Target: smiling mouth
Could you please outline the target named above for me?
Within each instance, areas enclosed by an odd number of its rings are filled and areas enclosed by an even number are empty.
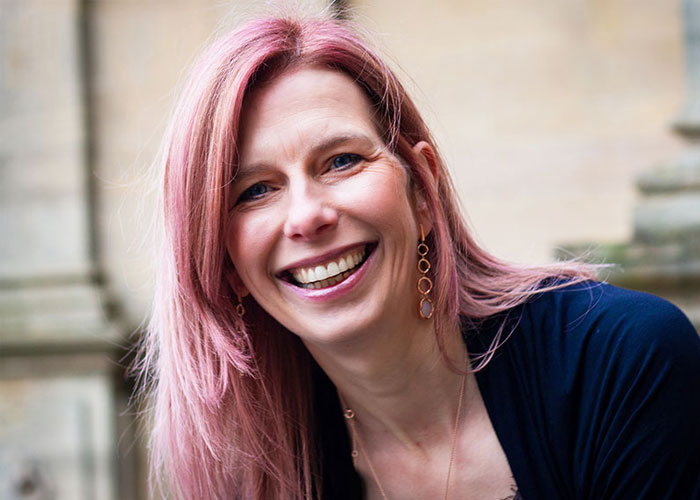
[[[353,249],[339,256],[324,263],[313,266],[295,268],[286,271],[281,278],[298,287],[308,289],[317,289],[326,288],[338,284],[346,279],[358,270],[367,259],[377,244],[366,244],[359,248]]]

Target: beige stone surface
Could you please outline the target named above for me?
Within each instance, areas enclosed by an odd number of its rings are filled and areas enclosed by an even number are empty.
[[[157,190],[153,167],[161,137],[176,95],[178,84],[186,70],[229,8],[217,2],[191,1],[162,2],[157,0],[123,1],[97,1],[90,4],[91,55],[93,71],[93,95],[95,151],[94,175],[96,179],[97,205],[98,258],[107,275],[110,290],[124,310],[132,327],[145,318],[152,294]]]
[[[47,275],[85,274],[89,267],[89,222],[86,211],[85,188],[84,136],[79,39],[75,21],[79,7],[77,0],[65,0],[44,4],[35,1],[1,0],[0,5],[0,279],[15,280]]]
[[[25,374],[11,378],[0,377],[0,469],[0,498],[8,500],[24,498],[66,500],[112,500],[117,498],[114,486],[114,430],[112,425],[115,420],[113,402],[109,399],[113,389],[111,380],[105,375],[40,377]]]

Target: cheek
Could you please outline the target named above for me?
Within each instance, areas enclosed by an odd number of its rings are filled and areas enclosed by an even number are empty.
[[[240,278],[250,290],[251,284],[258,281],[250,278],[265,272],[267,259],[272,239],[269,233],[270,223],[255,217],[241,217],[228,224],[227,250]]]
[[[369,175],[357,177],[357,183],[350,189],[345,189],[345,196],[350,197],[349,202],[356,207],[362,207],[363,211],[379,226],[386,226],[394,229],[398,226],[413,226],[415,222],[413,211],[407,193],[405,172],[401,166],[378,170],[373,172]]]

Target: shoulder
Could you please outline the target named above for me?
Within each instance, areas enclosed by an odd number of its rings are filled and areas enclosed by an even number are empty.
[[[683,362],[695,369],[700,363],[700,338],[691,323],[681,310],[667,300],[647,293],[625,289],[601,282],[586,281],[578,283],[544,288],[527,302],[509,311],[490,318],[479,329],[468,331],[465,336],[470,354],[479,355],[492,345],[499,329],[503,326],[503,338],[493,360],[505,357],[511,367],[515,362],[531,375],[537,377],[546,374],[561,376],[557,378],[546,377],[551,384],[564,383],[574,375],[581,376],[589,366],[599,370],[606,364],[628,365],[630,369],[637,368],[640,356],[646,360]]]
[[[580,394],[591,397],[600,396],[603,389],[620,389],[622,398],[628,383],[642,391],[642,383],[652,384],[662,373],[667,384],[694,384],[700,392],[700,338],[685,314],[667,300],[646,293],[624,289],[603,283],[585,282],[543,292],[522,308],[512,348],[518,351],[518,356],[525,355],[538,366],[539,375],[549,374],[548,381],[544,382],[550,389]]]
[[[589,491],[595,498],[630,498],[629,493],[637,492],[636,498],[675,498],[666,487],[677,481],[677,494],[690,492],[699,486],[693,471],[698,465],[700,450],[700,434],[697,424],[700,414],[700,338],[687,317],[674,304],[655,296],[599,283],[581,283],[542,293],[523,308],[522,326],[539,348],[540,382],[544,394],[556,394],[549,402],[552,417],[566,421],[561,434],[551,430],[550,435],[557,443],[572,442],[570,469],[581,491]]]
[[[542,371],[556,376],[547,384],[574,384],[582,390],[590,386],[591,395],[613,386],[626,394],[631,387],[644,389],[643,383],[654,384],[661,376],[667,384],[679,383],[687,389],[694,387],[700,391],[700,337],[684,313],[673,304],[662,298],[642,292],[629,290],[598,282],[584,282],[543,292],[522,308],[513,346],[520,353],[530,353]]]
[[[650,349],[671,355],[687,349],[700,356],[700,338],[685,314],[669,301],[647,293],[625,289],[604,283],[588,281],[542,292],[523,307],[521,316],[522,326],[530,330],[529,335],[546,337],[541,341],[563,344],[571,343],[579,349],[584,342],[587,348],[605,348],[611,353],[621,351],[628,354],[639,353],[648,353]]]
[[[507,337],[491,361],[477,377],[484,401],[524,495],[536,498],[675,498],[694,498],[685,494],[697,487],[697,464],[700,459],[700,397],[700,339],[685,315],[668,301],[651,295],[596,282],[584,282],[541,291],[528,302],[509,312],[505,333]],[[489,345],[497,323],[503,324],[505,317],[499,316],[480,332],[486,338],[468,345],[475,348]],[[676,486],[669,489],[667,478],[673,476]]]
[[[624,392],[625,384],[632,384],[641,390],[641,383],[652,383],[656,375],[663,373],[670,383],[684,379],[700,388],[700,338],[685,314],[667,300],[645,293],[629,290],[598,282],[584,282],[543,291],[525,304],[510,313],[512,334],[495,355],[501,362],[497,364],[527,378],[526,385],[536,388],[543,398],[562,396],[579,396],[581,404],[591,403],[598,397],[611,396],[611,387]]]
[[[571,316],[573,327],[578,320],[585,320],[589,314],[596,318],[603,318],[607,316],[618,317],[622,316],[631,320],[649,320],[653,321],[661,315],[672,317],[679,321],[687,322],[685,316],[675,305],[660,297],[643,292],[621,288],[602,282],[585,281],[573,284],[561,286],[557,288],[548,288],[534,296],[527,305],[532,313],[554,312]]]

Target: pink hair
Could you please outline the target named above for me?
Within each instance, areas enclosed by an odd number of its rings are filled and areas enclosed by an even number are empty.
[[[435,329],[439,345],[443,348],[445,333],[456,326],[462,317],[475,322],[520,304],[542,289],[542,281],[551,276],[577,280],[590,277],[582,266],[567,264],[537,268],[518,267],[502,263],[479,247],[466,228],[450,178],[438,153],[434,159],[438,176],[414,160],[410,149],[419,141],[427,141],[438,152],[429,130],[408,95],[386,64],[342,21],[323,19],[299,20],[276,18],[253,21],[213,44],[199,60],[177,106],[164,142],[164,241],[152,318],[137,371],[141,374],[143,390],[152,403],[152,475],[164,489],[186,499],[247,498],[313,498],[321,491],[314,445],[310,372],[313,361],[301,342],[246,296],[245,325],[235,313],[238,300],[226,277],[234,268],[225,250],[227,212],[231,202],[227,187],[236,174],[241,109],[248,91],[291,68],[306,65],[330,67],[349,74],[366,93],[375,109],[388,146],[405,161],[413,188],[422,192],[432,215],[434,229],[428,237],[434,284]],[[482,368],[497,347],[495,343],[476,368]]]

